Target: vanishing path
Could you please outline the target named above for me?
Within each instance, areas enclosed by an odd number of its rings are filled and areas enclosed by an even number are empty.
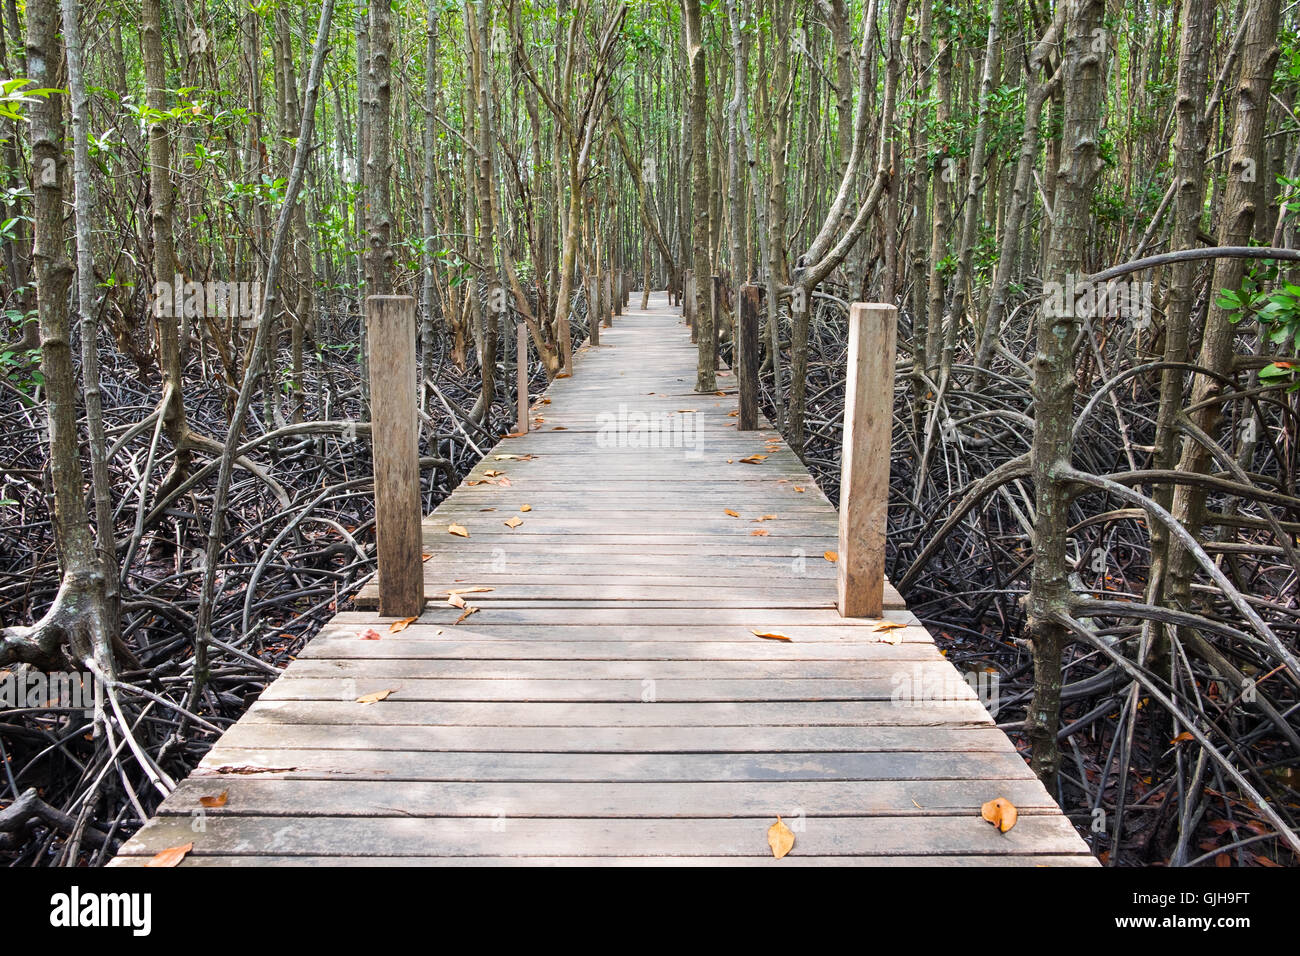
[[[183,865],[297,863],[725,862],[734,863],[1093,864],[1086,846],[925,630],[888,586],[886,619],[905,627],[878,630],[876,621],[842,619],[835,609],[837,513],[775,430],[737,433],[733,379],[723,372],[718,396],[694,393],[696,355],[677,310],[658,292],[647,312],[631,309],[577,356],[574,377],[557,380],[535,406],[530,434],[503,440],[425,522],[427,611],[398,634],[375,613],[340,613],[269,688],[121,852],[114,864],[140,864],[163,849],[194,842]],[[1019,806],[1019,823],[1005,835],[980,818],[980,805],[998,796]],[[765,835],[779,813],[796,833],[793,851],[774,861]],[[479,588],[462,596],[474,614],[447,605],[448,590]],[[197,815],[201,799],[225,792],[226,803]]]

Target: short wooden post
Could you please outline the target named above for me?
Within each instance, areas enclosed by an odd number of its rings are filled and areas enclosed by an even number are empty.
[[[759,286],[751,284],[742,286],[738,308],[737,332],[735,348],[736,368],[739,396],[738,430],[754,430],[758,428],[759,341],[758,337],[759,315]]]
[[[623,301],[622,278],[621,272],[615,272],[612,268],[610,273],[611,293],[611,297],[613,305],[613,314],[622,316],[623,312]]]
[[[592,346],[599,346],[599,333],[601,322],[599,306],[599,273],[593,272],[589,278],[588,285],[588,313],[589,341]]]
[[[880,617],[883,607],[885,548],[891,450],[897,311],[893,305],[853,303],[850,315],[839,511],[838,607],[842,617]]]
[[[624,273],[622,282],[623,292],[623,305],[626,309],[630,304],[631,283],[630,276]]]
[[[407,618],[421,614],[425,604],[422,553],[420,477],[418,439],[415,299],[409,296],[369,296],[366,300],[367,333],[371,396],[371,432],[375,490],[379,604],[380,615]]]
[[[517,324],[516,358],[517,378],[517,410],[518,422],[515,432],[520,433],[527,433],[529,429],[529,375],[528,352],[528,329],[522,321]]]
[[[605,272],[602,282],[602,309],[601,307],[602,320],[605,327],[612,327],[612,277],[610,273]]]

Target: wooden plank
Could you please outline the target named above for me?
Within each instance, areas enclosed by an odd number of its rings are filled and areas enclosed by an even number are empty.
[[[575,852],[592,855],[772,857],[765,838],[769,819],[548,819],[499,817],[451,818],[394,817],[360,818],[284,816],[240,817],[209,814],[202,839],[197,838],[187,817],[159,816],[123,848],[123,855],[149,855],[169,846],[195,842],[193,855],[294,853],[308,855],[339,853],[382,856],[427,855],[430,847],[447,856],[552,856]],[[809,819],[804,830],[796,834],[796,853],[830,857],[864,855],[943,855],[1058,854],[1076,852],[1082,843],[1063,815],[1026,816],[1009,832],[1003,834],[974,814],[956,817],[839,817],[824,821]]]

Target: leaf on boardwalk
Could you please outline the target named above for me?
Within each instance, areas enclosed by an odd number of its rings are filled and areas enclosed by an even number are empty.
[[[553,430],[568,430],[567,426],[557,425],[558,426],[553,426]]]
[[[452,592],[448,594],[447,603],[448,605],[455,608],[465,608],[467,605],[465,600],[457,593]]]
[[[685,409],[677,409],[677,412],[685,414],[690,413],[697,413],[698,410],[693,408],[689,408]]]
[[[409,617],[394,622],[389,629],[391,633],[400,633],[406,629],[417,620],[417,617]]]
[[[733,510],[728,508],[729,509],[724,509],[724,513],[732,517],[738,518],[742,516],[737,512]]]
[[[355,702],[365,705],[375,703],[383,700],[390,696],[393,691],[391,688],[358,697]]]
[[[499,470],[493,469],[488,469],[483,473],[485,477],[491,478],[500,476],[506,473]]]
[[[504,438],[516,438],[525,437],[527,434],[526,430],[522,432],[510,432],[505,434]]]
[[[145,865],[146,867],[165,868],[176,867],[194,847],[193,841],[184,845],[168,848],[155,855]]]
[[[756,529],[750,532],[750,536],[769,536],[769,532],[764,529]]]
[[[470,537],[468,530],[463,526],[452,523],[447,529],[449,534],[466,538]]]
[[[220,808],[225,806],[228,801],[228,789],[223,791],[219,794],[214,796],[202,796],[199,801],[202,807],[207,808]]]
[[[767,835],[767,840],[774,857],[779,860],[789,853],[793,847],[795,840],[793,832],[786,826],[778,815],[777,821],[768,828]]]
[[[734,410],[728,413],[727,417],[738,417],[740,411]]]
[[[516,528],[522,524],[524,521],[516,516],[512,516],[512,517],[504,521],[503,524],[512,529]]]
[[[453,624],[453,626],[459,624],[472,615],[476,613],[481,609],[477,606],[468,606]]]
[[[381,636],[374,628],[368,629],[360,635],[360,640],[380,640]]]
[[[455,594],[485,593],[493,591],[494,587],[484,586],[470,586],[472,587],[456,588],[450,589],[438,593]]]
[[[522,504],[519,509],[521,513],[525,513],[529,512],[533,509],[530,504]]]
[[[494,456],[494,460],[502,461],[506,460],[529,461],[533,460],[537,457],[532,454],[519,455],[515,454],[498,454]]]
[[[753,520],[756,522],[763,522],[777,518],[777,515],[773,514],[768,514],[764,515],[761,515]]]
[[[896,622],[883,620],[876,623],[870,630],[877,632],[888,631],[903,628],[907,625]]]
[[[497,479],[496,484],[500,486],[507,487],[511,486],[511,482],[509,478],[504,475]]]
[[[839,557],[837,552],[830,550],[824,552],[824,559],[833,563],[837,562]]]
[[[755,454],[741,459],[739,460],[743,463],[755,464],[760,463],[769,456],[761,454]]]
[[[1001,832],[1006,833],[1016,824],[1018,817],[1018,810],[1009,800],[1000,797],[983,804],[981,810],[983,819],[999,828]]]
[[[758,637],[766,639],[788,642],[792,639],[783,634],[772,632],[766,632],[755,629],[751,629],[751,633]]]
[[[804,487],[795,485],[797,486],[793,486],[793,490],[798,493],[804,493],[806,489]]]

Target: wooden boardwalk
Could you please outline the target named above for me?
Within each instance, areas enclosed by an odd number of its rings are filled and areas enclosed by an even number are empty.
[[[835,608],[836,512],[776,431],[736,432],[732,378],[723,372],[718,395],[694,393],[696,352],[678,315],[660,292],[647,312],[631,309],[577,356],[574,377],[557,380],[534,407],[532,432],[502,441],[424,523],[427,611],[398,634],[374,612],[342,612],[317,636],[123,848],[114,865],[140,864],[165,848],[194,843],[183,865],[616,863],[1089,865],[1094,862],[1079,836],[925,630],[887,586],[885,618],[905,627],[880,630],[876,621],[841,619]],[[998,796],[1019,806],[1019,823],[1005,835],[980,818],[981,804]],[[790,856],[774,861],[765,836],[779,813],[796,835]],[[448,591],[475,588],[459,597],[476,611],[447,606]],[[225,805],[202,811],[199,800],[224,793]]]

